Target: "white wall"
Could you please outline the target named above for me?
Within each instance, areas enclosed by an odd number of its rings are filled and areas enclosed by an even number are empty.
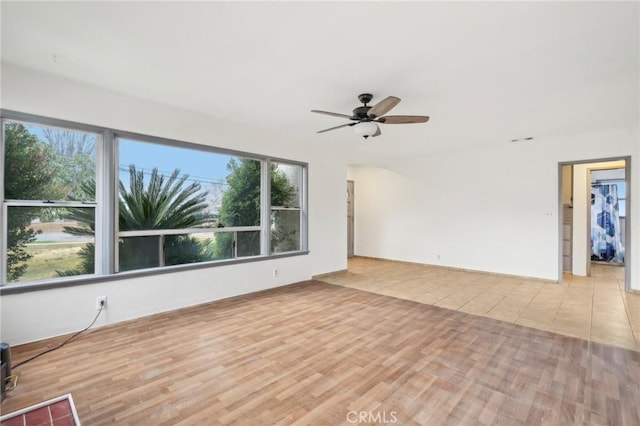
[[[598,133],[537,139],[528,143],[502,142],[474,149],[451,151],[400,161],[385,169],[362,166],[349,166],[348,176],[355,181],[356,236],[355,249],[357,255],[377,257],[555,280],[559,277],[558,250],[559,244],[558,163],[592,159],[632,156],[631,188],[640,188],[640,151],[638,128],[626,129],[605,129]],[[632,289],[640,289],[640,233],[634,231],[631,249]],[[631,222],[635,230],[640,224],[640,196],[631,199]]]
[[[290,159],[309,163],[309,255],[187,271],[133,279],[126,279],[79,286],[1,296],[1,339],[15,345],[78,330],[86,326],[95,315],[95,298],[105,294],[108,298],[108,308],[97,324],[102,325],[309,279],[314,275],[346,269],[346,164],[326,149],[316,149],[313,144],[287,140],[285,136],[247,127],[247,123],[227,123],[196,113],[129,97],[124,95],[15,67],[2,63],[2,108],[151,135]],[[274,267],[279,267],[279,277],[274,279],[272,273]]]

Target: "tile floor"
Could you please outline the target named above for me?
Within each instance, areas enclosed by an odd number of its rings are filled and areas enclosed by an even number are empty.
[[[0,426],[77,426],[81,423],[79,423],[72,407],[69,399],[64,399],[58,398],[54,401],[38,404],[34,408],[29,407],[14,414],[10,414],[3,416],[0,422]]]
[[[463,271],[433,266],[358,257],[349,259],[348,271],[320,277],[322,281],[468,313],[497,319],[521,325],[640,351],[640,294],[624,292],[624,268],[593,263],[590,277],[582,277],[565,274],[562,284],[532,279]]]

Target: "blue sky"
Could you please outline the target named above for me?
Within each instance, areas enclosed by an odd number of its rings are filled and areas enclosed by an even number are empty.
[[[165,175],[169,175],[178,167],[181,174],[188,174],[190,180],[197,181],[205,186],[211,183],[224,181],[228,173],[227,166],[231,156],[162,145],[122,139],[119,142],[119,157],[120,179],[128,185],[128,168],[130,164],[135,164],[137,169],[143,168],[148,173],[155,167]]]

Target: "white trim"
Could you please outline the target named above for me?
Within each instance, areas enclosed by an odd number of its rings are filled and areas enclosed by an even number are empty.
[[[129,231],[124,231],[117,233],[118,237],[137,237],[152,236],[175,235],[197,234],[206,233],[242,232],[245,231],[261,231],[261,226],[248,226],[246,227],[233,227],[211,228],[192,228],[170,229],[135,230]]]
[[[303,210],[299,207],[285,207],[271,206],[271,211],[277,210],[280,211],[300,211]]]
[[[52,201],[46,200],[42,201],[24,200],[9,200],[4,202],[5,205],[9,207],[48,207],[79,208],[97,208],[97,202],[89,202],[67,201]]]
[[[261,234],[260,253],[265,256],[271,254],[271,228],[270,224],[271,213],[269,209],[271,202],[270,198],[271,190],[271,181],[270,177],[271,169],[271,159],[265,159],[261,165],[261,189],[260,204],[261,202],[260,214]]]

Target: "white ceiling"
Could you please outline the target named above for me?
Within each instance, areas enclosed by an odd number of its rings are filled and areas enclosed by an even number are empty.
[[[637,126],[639,95],[639,3],[587,2],[471,2],[461,3],[427,2],[280,2],[268,3],[210,2],[2,2],[2,61],[81,81],[138,97],[201,112],[220,119],[250,124],[287,134],[301,143],[349,144],[351,161],[364,162],[481,144],[508,143],[509,139],[533,136],[537,138],[586,131],[609,126]],[[383,125],[382,136],[364,142],[348,128],[317,135],[315,131],[344,123],[342,119],[309,113],[312,108],[349,114],[358,104],[358,93],[373,92],[375,101],[392,94],[403,100],[391,113],[431,115],[429,124]]]

